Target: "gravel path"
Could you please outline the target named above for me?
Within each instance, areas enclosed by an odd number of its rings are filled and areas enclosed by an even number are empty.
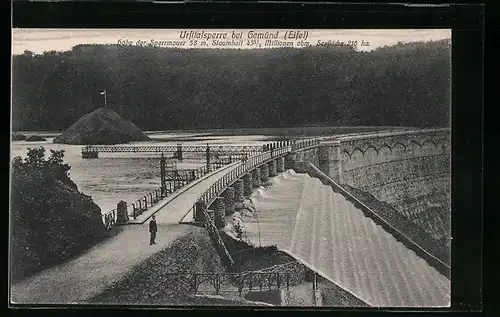
[[[187,225],[158,225],[157,245],[149,246],[148,224],[129,226],[119,234],[95,246],[81,256],[63,264],[47,269],[32,277],[11,286],[11,299],[13,303],[24,304],[66,304],[83,302],[101,292],[109,285],[119,280],[124,276],[134,267],[149,257],[167,247],[175,240],[185,234],[189,233],[194,227]]]
[[[102,242],[76,258],[65,263],[50,268],[11,286],[11,302],[21,304],[63,304],[83,302],[99,293],[109,285],[119,280],[129,272],[132,268],[161,250],[171,245],[174,240],[196,229],[189,225],[179,225],[179,223],[199,197],[210,185],[237,166],[235,165],[210,176],[187,190],[156,212],[156,219],[158,224],[157,245],[149,246],[148,221],[141,225],[137,224],[124,226],[123,231],[116,236]]]

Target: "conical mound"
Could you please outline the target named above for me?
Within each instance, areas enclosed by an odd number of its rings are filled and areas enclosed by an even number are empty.
[[[60,135],[54,139],[54,143],[74,144],[78,145],[93,144],[116,144],[125,143],[133,141],[144,141],[151,140],[135,124],[123,118],[117,113],[109,109],[104,108],[100,108],[83,116]]]

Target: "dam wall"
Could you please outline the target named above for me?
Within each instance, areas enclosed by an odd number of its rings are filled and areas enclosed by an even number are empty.
[[[318,161],[311,161],[306,154],[302,155],[303,161],[312,163],[327,175],[340,184],[347,185],[365,191],[381,201],[389,204],[408,219],[422,228],[436,240],[449,239],[450,232],[451,206],[451,133],[449,129],[424,130],[378,133],[371,135],[351,136],[322,141],[318,150]]]

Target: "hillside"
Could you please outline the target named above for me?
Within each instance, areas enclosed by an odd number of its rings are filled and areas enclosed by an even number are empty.
[[[54,143],[79,144],[116,144],[134,141],[146,141],[150,139],[133,123],[123,118],[115,112],[109,109],[100,108],[90,113],[85,115],[72,125],[59,136],[54,139]]]
[[[359,52],[343,47],[315,47],[299,49],[237,50],[174,49],[91,45],[80,45],[67,52],[48,52],[38,55],[28,52],[13,57],[13,130],[44,130],[61,131],[103,102],[100,90],[107,89],[107,106],[125,118],[130,118],[144,130],[206,129],[223,128],[315,126],[378,126],[382,125],[423,127],[448,126],[450,121],[451,47],[449,41],[403,44],[378,49],[371,52]]]
[[[101,210],[89,197],[78,191],[77,187],[69,177],[67,173],[70,167],[62,162],[63,152],[53,151],[48,159],[44,159],[44,148],[30,149],[24,162],[20,157],[13,158],[12,167],[11,202],[10,208],[11,218],[11,272],[13,282],[22,279],[50,266],[61,262],[80,253],[105,238],[108,234],[101,220]]]

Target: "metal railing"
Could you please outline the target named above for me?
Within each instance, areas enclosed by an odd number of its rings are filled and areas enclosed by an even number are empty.
[[[283,156],[290,152],[316,146],[320,144],[320,139],[299,139],[301,140],[281,141],[269,143],[262,146],[262,151],[266,151],[241,160],[241,164],[227,173],[213,184],[199,198],[205,206],[210,206],[220,194],[237,180],[255,168],[275,158]],[[232,163],[232,159],[225,162],[213,162],[210,167],[203,166],[191,171],[192,175],[191,179],[176,180],[172,180],[165,184],[164,190],[163,188],[156,189],[130,204],[127,204],[128,215],[135,219],[151,207],[163,199],[174,193],[179,189],[200,178],[217,169]],[[114,209],[102,215],[103,223],[107,229],[113,228],[117,221],[117,209]]]
[[[114,209],[100,216],[102,216],[102,219],[105,229],[109,230],[110,229],[116,224],[117,218],[117,211],[118,210]]]
[[[211,152],[220,153],[236,154],[240,153],[255,154],[261,152],[262,148],[258,146],[214,145],[213,144],[205,145],[189,145],[177,144],[179,145],[165,146],[143,145],[144,146],[124,145],[84,145],[81,150],[82,153],[97,152],[120,153],[164,153],[181,151],[184,152],[192,152],[205,153],[208,145]]]
[[[192,176],[190,179],[176,180],[167,181],[163,190],[161,187],[156,189],[131,203],[127,204],[127,211],[129,216],[135,219],[158,202],[174,193],[178,190],[196,180],[199,179],[213,171],[232,163],[229,161],[222,164],[216,161],[211,167],[203,166],[189,171],[188,173]],[[102,214],[102,220],[106,229],[111,229],[117,222],[117,208]]]
[[[299,140],[274,142],[264,145],[263,149],[267,151],[250,157],[246,160],[243,160],[239,166],[233,169],[224,175],[207,189],[200,197],[199,200],[208,208],[222,192],[243,176],[255,168],[271,160],[297,150],[318,146],[321,140],[319,139],[303,139]],[[193,206],[194,211],[195,206]]]
[[[199,168],[187,171],[185,170],[191,177],[188,179],[174,180],[170,180],[166,182],[163,191],[161,187],[146,195],[131,204],[132,208],[132,212],[130,215],[135,219],[145,211],[164,198],[169,196],[185,186],[217,169],[218,169],[231,163],[231,160],[223,163],[213,163],[211,167],[203,166],[199,167]]]
[[[386,131],[387,130],[368,132],[358,133],[354,133],[342,135],[336,136],[343,141],[348,141],[362,139],[377,138],[394,136],[411,135],[425,134],[434,133],[451,133],[451,128],[436,128],[434,129],[406,129],[398,130],[390,131],[392,130]]]
[[[153,191],[145,195],[140,199],[136,200],[135,202],[130,204],[131,208],[131,213],[128,214],[135,219],[140,215],[149,208],[151,207],[162,199],[166,197],[174,191],[176,190],[176,187],[169,183],[169,186],[163,190],[160,188]],[[127,210],[128,212],[128,207]]]
[[[218,295],[224,292],[237,292],[240,297],[245,293],[254,291],[273,290],[285,289],[289,290],[291,283],[291,274],[288,272],[257,272],[235,273],[201,273],[179,272],[177,273],[168,273],[164,276],[165,280],[165,285],[175,285],[175,288],[182,287],[184,292],[195,295],[204,294],[213,294]]]

